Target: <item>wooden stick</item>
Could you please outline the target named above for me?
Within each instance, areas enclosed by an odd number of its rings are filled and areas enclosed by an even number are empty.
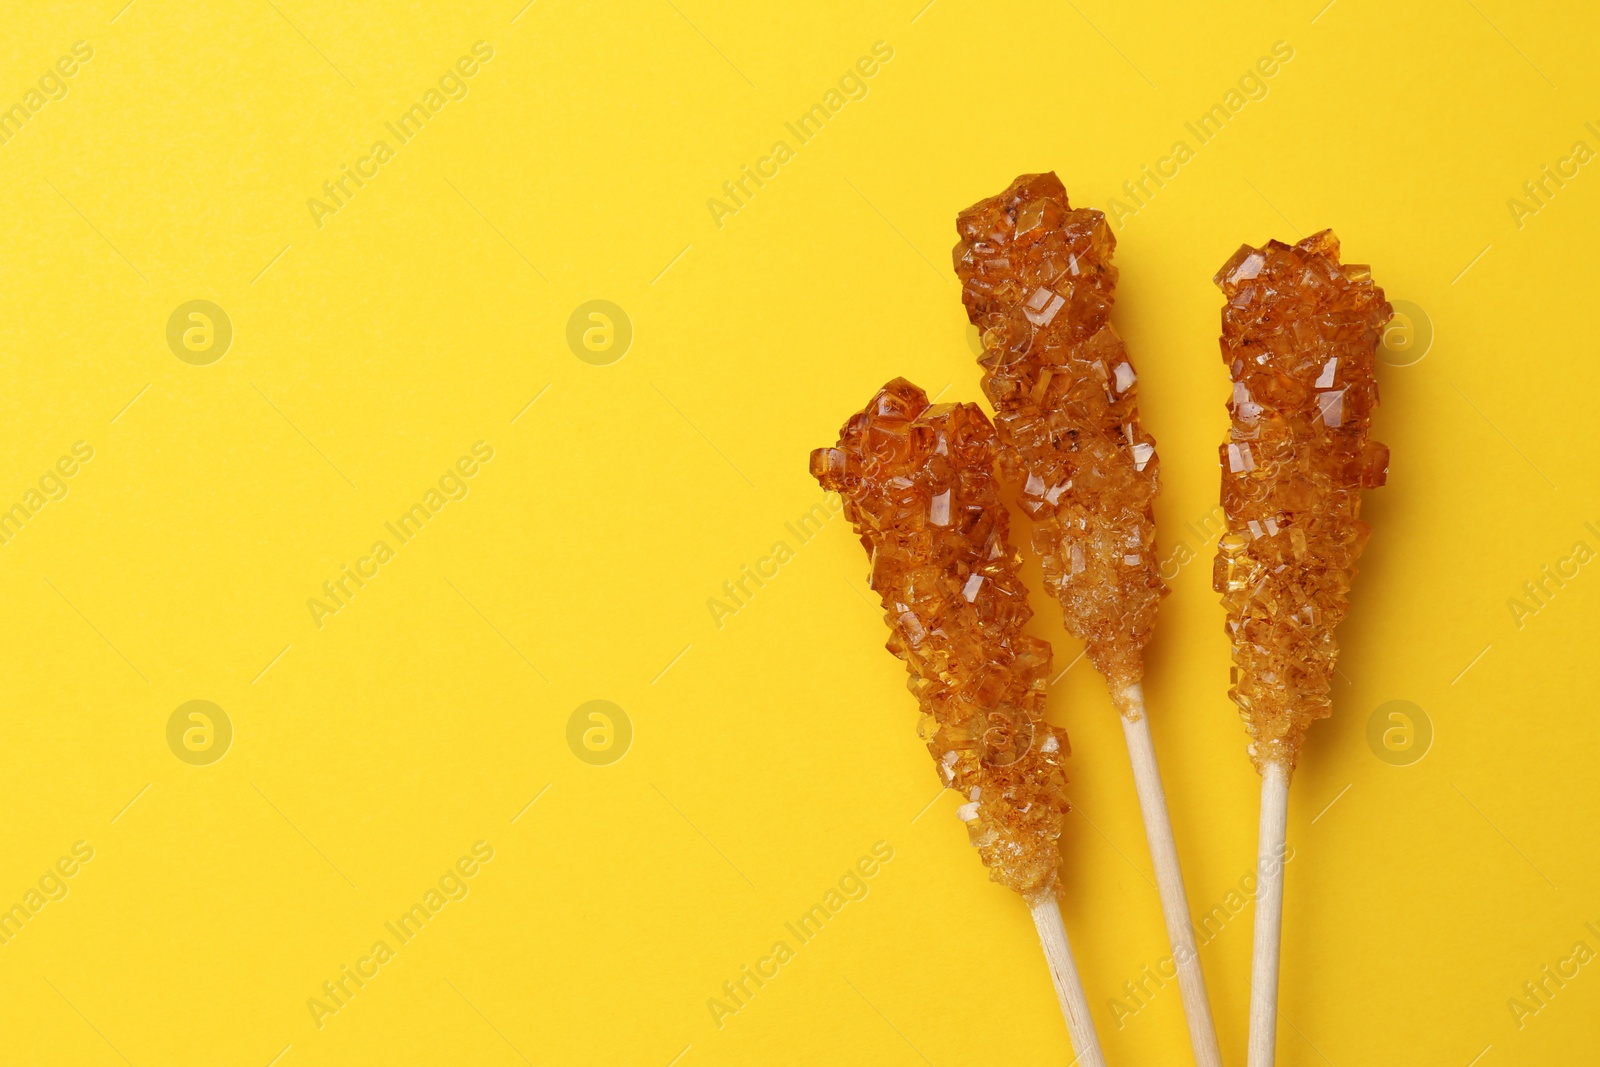
[[[1073,958],[1054,889],[1050,888],[1027,899],[1041,942],[1075,1055],[1073,1063],[1077,1067],[1105,1067],[1105,1062],[1093,1024],[1086,996]]]
[[[1116,695],[1121,716],[1161,904],[1172,952],[1196,1067],[1221,1067],[1222,1062],[1170,819],[1143,698],[1142,685],[1135,683]]]
[[[1286,764],[1273,762],[1263,768],[1259,835],[1248,1059],[1248,1067],[1274,1067],[1281,931],[1284,854],[1286,839],[1286,819],[1290,772]]]

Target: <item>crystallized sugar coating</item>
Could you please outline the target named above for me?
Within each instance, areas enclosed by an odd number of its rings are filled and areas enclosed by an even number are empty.
[[[1339,649],[1333,631],[1349,610],[1348,593],[1370,528],[1359,519],[1362,489],[1385,484],[1389,449],[1370,438],[1371,415],[1379,400],[1374,368],[1376,350],[1392,309],[1364,266],[1340,265],[1338,240],[1326,229],[1291,247],[1273,240],[1262,248],[1240,247],[1214,278],[1228,300],[1222,312],[1221,352],[1233,381],[1230,434],[1221,448],[1222,500],[1228,523],[1215,560],[1214,587],[1222,594],[1234,663],[1231,693],[1251,735],[1250,755],[1258,770],[1275,761],[1294,769],[1309,723],[1331,714],[1330,687]]]
[[[1027,895],[1052,887],[1059,861],[1057,844],[1068,808],[1063,765],[1069,749],[1065,732],[1044,722],[1043,711],[1051,658],[1049,643],[1020,632],[1031,614],[1025,589],[1017,576],[1018,556],[1007,541],[1008,516],[995,491],[995,432],[976,404],[930,406],[924,391],[904,379],[894,379],[843,426],[838,446],[811,453],[811,471],[825,489],[842,494],[846,514],[870,556],[869,585],[880,595],[891,634],[886,647],[905,662],[923,715],[919,727],[943,783],[963,794],[959,813],[993,880]]]
[[[1159,488],[1155,441],[1139,427],[1134,367],[1109,320],[1118,273],[1111,261],[1115,240],[1101,211],[1070,208],[1064,188],[1053,172],[1021,176],[1005,191],[959,213],[954,261],[969,318],[983,336],[983,388],[995,408],[1001,473],[1021,491],[1020,505],[1034,520],[1032,545],[1041,558],[1046,583],[1062,605],[1066,629],[1086,642],[1089,658],[1117,692],[1142,678],[1142,654],[1166,588],[1159,575],[1152,505]]]

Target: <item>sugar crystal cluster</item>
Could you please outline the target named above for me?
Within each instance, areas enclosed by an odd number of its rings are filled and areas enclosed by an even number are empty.
[[[993,476],[996,446],[993,428],[976,404],[930,405],[924,391],[904,379],[894,379],[844,425],[837,447],[813,451],[810,470],[824,488],[842,494],[846,514],[870,556],[869,584],[881,599],[890,633],[887,648],[905,662],[922,715],[919,727],[943,783],[964,795],[960,815],[994,880],[1030,896],[1053,886],[1058,864],[1057,843],[1068,807],[1065,791],[1066,734],[1042,719],[1052,650],[1047,642],[1021,633],[1032,612],[1017,572],[1018,556],[1007,540],[1008,518]]]
[[[1221,449],[1222,503],[1228,519],[1215,562],[1214,587],[1222,594],[1234,662],[1232,696],[1252,738],[1250,754],[1259,771],[1268,762],[1294,767],[1308,726],[1331,711],[1330,689],[1338,655],[1334,630],[1348,612],[1350,586],[1370,528],[1359,519],[1362,489],[1385,484],[1389,449],[1369,437],[1372,414],[1379,400],[1373,367],[1380,334],[1393,312],[1365,266],[1340,264],[1338,238],[1326,229],[1291,247],[1273,240],[1262,248],[1240,247],[1214,278],[1227,300],[1222,313],[1221,353],[1233,381],[1230,434]]]
[[[1110,259],[1116,242],[1101,211],[1070,208],[1063,185],[1053,172],[1021,176],[1005,191],[959,213],[954,260],[969,318],[982,334],[983,387],[995,409],[1001,475],[1021,489],[1021,507],[1034,521],[1032,541],[1049,587],[1062,604],[1067,629],[1086,642],[1091,663],[1109,679],[1114,693],[1142,678],[1142,651],[1152,631],[1159,601],[1168,592],[1158,573],[1152,505],[1159,488],[1155,440],[1139,426],[1134,368],[1109,319],[1118,274]]]

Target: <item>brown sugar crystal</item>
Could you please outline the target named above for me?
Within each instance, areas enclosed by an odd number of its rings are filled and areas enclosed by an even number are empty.
[[[1158,573],[1152,505],[1158,490],[1158,462],[1153,438],[1139,427],[1134,367],[1109,319],[1118,274],[1110,259],[1116,242],[1101,211],[1071,208],[1062,184],[1053,172],[1021,176],[1005,191],[959,213],[954,261],[969,318],[982,334],[983,388],[995,408],[1001,476],[1021,490],[1020,506],[1034,521],[1031,544],[1041,557],[1046,583],[1062,605],[1067,630],[1086,642],[1089,657],[1117,694],[1142,678],[1142,651],[1150,636],[1160,599],[1168,592]]]
[[[922,713],[919,731],[935,761],[940,780],[965,798],[959,813],[994,880],[1030,896],[1053,886],[1058,864],[1057,843],[1068,807],[1063,764],[1069,750],[1065,732],[1043,721],[1051,654],[1049,643],[1021,632],[1032,611],[1017,572],[1018,556],[1007,540],[1008,514],[998,498],[993,471],[996,445],[993,428],[976,404],[930,405],[924,391],[904,379],[894,379],[843,426],[838,445],[811,453],[811,471],[825,489],[841,493],[846,514],[870,556],[869,584],[881,599],[890,633],[887,648],[905,662]]]
[[[1393,314],[1366,266],[1340,264],[1338,239],[1327,229],[1291,247],[1274,240],[1262,248],[1240,247],[1213,279],[1228,299],[1222,313],[1221,353],[1232,377],[1231,430],[1221,449],[1222,501],[1228,523],[1215,560],[1214,587],[1223,597],[1234,663],[1231,693],[1252,737],[1250,755],[1258,770],[1273,762],[1293,770],[1309,723],[1331,714],[1330,688],[1339,648],[1333,631],[1347,613],[1349,589],[1370,528],[1359,519],[1362,489],[1385,484],[1389,449],[1370,438],[1371,417],[1379,397],[1373,369],[1380,333]]]

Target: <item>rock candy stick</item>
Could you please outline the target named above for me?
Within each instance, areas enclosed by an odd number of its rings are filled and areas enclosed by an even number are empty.
[[[1221,1067],[1220,1053],[1143,697],[1142,654],[1166,588],[1159,575],[1152,504],[1159,487],[1155,442],[1138,422],[1134,367],[1109,318],[1118,274],[1110,259],[1116,242],[1101,211],[1072,208],[1055,173],[1021,175],[1008,189],[959,213],[954,260],[969,317],[983,335],[983,388],[994,406],[1002,477],[1020,489],[1020,505],[1034,520],[1032,544],[1041,557],[1046,582],[1061,604],[1067,629],[1086,642],[1088,658],[1106,679],[1121,716],[1194,1053],[1198,1067]]]
[[[1017,572],[1018,556],[1007,540],[1008,514],[999,500],[994,477],[995,431],[974,404],[930,406],[924,391],[902,378],[887,383],[842,429],[838,445],[811,453],[811,471],[825,489],[840,492],[848,518],[870,556],[869,584],[881,598],[890,632],[887,648],[905,662],[922,714],[919,728],[943,784],[961,793],[966,802],[957,811],[993,880],[1022,893],[1034,917],[1079,1064],[1104,1064],[1055,898],[1059,839],[1068,808],[1064,762],[1069,750],[1065,733],[1042,717],[1052,649],[1047,642],[1021,633],[1032,612]]]
[[[1333,631],[1349,610],[1348,593],[1369,529],[1359,518],[1361,490],[1384,484],[1389,449],[1370,438],[1371,415],[1379,400],[1373,367],[1381,330],[1393,314],[1366,266],[1340,265],[1338,239],[1326,229],[1291,247],[1273,240],[1262,248],[1240,247],[1213,279],[1228,300],[1222,312],[1221,351],[1233,381],[1230,434],[1221,448],[1222,504],[1228,520],[1215,563],[1214,586],[1222,595],[1234,666],[1231,693],[1250,734],[1249,756],[1263,777],[1249,1055],[1249,1067],[1272,1067],[1275,1056],[1277,986],[1288,787],[1309,724],[1331,712],[1330,689],[1339,649]]]

